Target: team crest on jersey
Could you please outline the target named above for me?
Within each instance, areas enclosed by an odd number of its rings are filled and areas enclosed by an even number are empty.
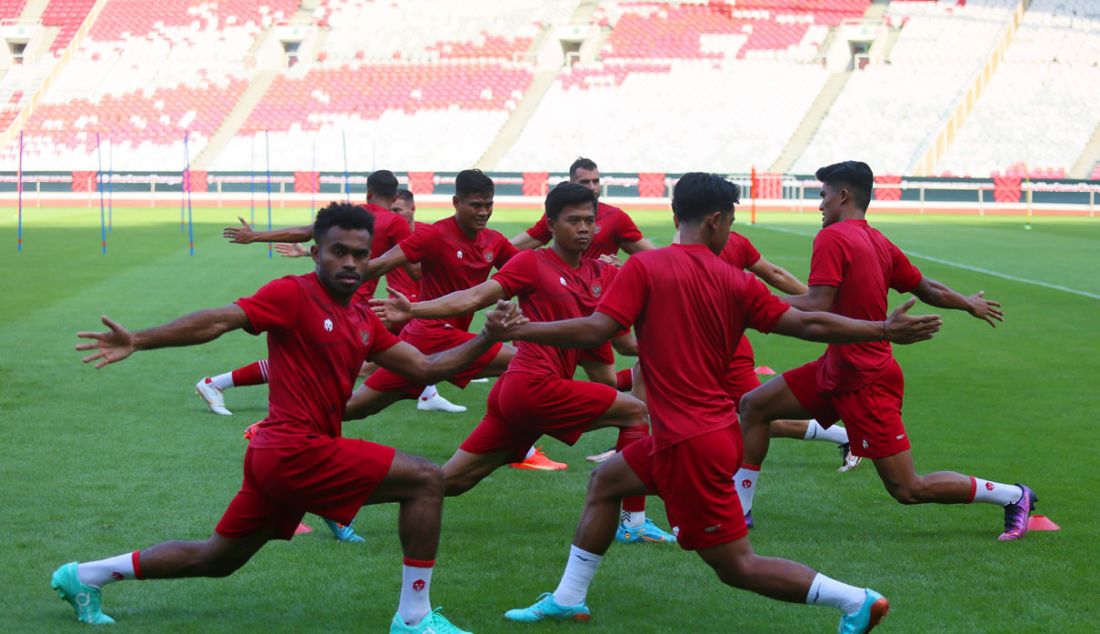
[[[486,262],[491,262],[493,261],[494,253],[491,251],[486,251],[484,254],[484,258]]]
[[[591,290],[593,297],[599,297],[602,291],[602,287],[599,283],[592,285]]]
[[[326,318],[323,323],[323,327],[326,332],[332,332],[333,328],[333,323],[331,319]]]
[[[361,330],[360,335],[361,341],[363,346],[367,346],[369,342],[369,332],[366,330]]]
[[[458,259],[462,259],[463,257],[463,252],[460,250],[458,250],[456,254],[456,256]]]

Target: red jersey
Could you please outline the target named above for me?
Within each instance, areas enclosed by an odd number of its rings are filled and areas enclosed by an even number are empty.
[[[293,446],[306,434],[340,437],[345,406],[364,360],[391,347],[398,341],[368,307],[353,301],[346,306],[335,301],[314,273],[305,275],[284,277],[268,283],[250,297],[238,299],[236,303],[246,312],[251,334],[268,333],[268,355],[269,411],[251,445],[252,449]]]
[[[736,424],[738,416],[727,388],[728,367],[746,326],[767,333],[790,307],[772,295],[756,277],[724,265],[705,245],[677,245],[639,253],[630,257],[597,308],[624,327],[635,325],[651,420],[654,452],[696,436]],[[655,310],[648,310],[652,301]]]
[[[418,300],[420,284],[419,280],[414,280],[405,269],[403,266],[394,269],[386,274],[387,287],[403,294],[413,302]],[[412,231],[410,230],[401,238],[403,239],[411,235]]]
[[[487,280],[491,269],[503,266],[518,250],[499,232],[487,228],[482,230],[472,239],[464,234],[453,216],[430,224],[418,224],[415,233],[399,244],[408,261],[421,264],[420,301],[426,301],[475,286]],[[411,335],[426,327],[450,326],[464,331],[468,330],[473,315],[467,314],[439,319],[414,319],[405,329]]]
[[[809,286],[831,286],[837,289],[831,312],[851,318],[874,321],[886,319],[888,290],[892,288],[903,293],[912,291],[922,279],[922,274],[895,245],[865,221],[853,219],[835,223],[822,229],[815,238],[808,282]],[[847,392],[857,389],[877,377],[890,367],[893,352],[888,341],[866,343],[829,345],[821,363],[819,382],[823,389],[832,392]]]
[[[406,221],[400,215],[373,203],[365,203],[360,206],[374,217],[374,229],[372,233],[371,252],[369,256],[373,259],[379,257],[406,238],[410,236],[411,232]],[[354,301],[361,303],[366,303],[373,297],[378,285],[378,280],[369,280],[362,283],[356,292]]]
[[[628,214],[619,208],[598,202],[596,213],[594,233],[589,246],[583,254],[584,258],[598,258],[602,255],[616,255],[624,243],[636,242],[644,237]],[[528,235],[544,244],[550,241],[552,237],[545,214],[537,223],[527,230]]]
[[[747,238],[736,232],[731,230],[729,235],[729,239],[719,257],[738,269],[744,271],[758,262],[762,256],[752,243]],[[735,379],[739,377],[739,373],[749,373],[754,371],[755,360],[753,347],[747,337],[742,337],[737,346],[731,369]]]
[[[740,270],[746,270],[757,263],[762,257],[760,253],[748,239],[740,234],[731,230],[729,235],[729,239],[719,257]]]
[[[617,268],[596,260],[582,258],[580,266],[575,269],[563,261],[553,249],[544,248],[518,253],[492,278],[501,285],[507,297],[518,296],[521,309],[531,321],[548,322],[588,316],[594,311],[602,295],[616,275]],[[549,374],[565,379],[572,379],[582,351],[522,341],[517,343],[518,352],[509,365],[507,371]]]

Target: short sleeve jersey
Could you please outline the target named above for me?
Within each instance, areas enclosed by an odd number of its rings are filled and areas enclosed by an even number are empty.
[[[334,300],[314,273],[305,275],[284,277],[268,283],[251,296],[237,300],[247,317],[251,334],[267,333],[268,347],[269,413],[261,424],[265,433],[258,435],[251,446],[258,449],[293,445],[305,434],[340,437],[345,406],[363,361],[391,347],[398,341],[366,306],[353,302],[343,305]]]
[[[574,270],[553,249],[542,248],[521,252],[514,257],[492,278],[501,285],[506,297],[518,297],[521,310],[531,321],[548,322],[588,316],[592,313],[617,272],[617,267],[596,260],[582,258],[580,266]],[[507,371],[547,374],[566,379],[573,377],[581,350],[564,348],[522,341],[517,343],[518,353],[510,363]]]
[[[393,269],[386,274],[387,287],[397,291],[409,297],[411,301],[417,301],[419,294],[419,288],[420,282],[412,278],[402,265]],[[401,219],[401,223],[405,226],[406,230],[402,235],[401,240],[410,236],[413,232],[408,229],[408,225],[399,214],[393,214]]]
[[[360,206],[374,217],[374,228],[372,237],[370,258],[377,258],[412,234],[406,221],[399,215],[381,206],[369,203]],[[366,304],[374,294],[378,285],[378,280],[368,280],[363,283],[356,292],[355,301]]]
[[[821,230],[815,239],[808,282],[809,286],[831,286],[837,289],[831,312],[855,319],[870,320],[884,320],[887,315],[888,290],[892,288],[903,293],[913,290],[921,282],[922,274],[895,245],[865,221],[852,219],[835,223]],[[823,390],[840,393],[852,391],[873,380],[889,367],[893,351],[887,341],[854,344],[832,344],[827,349],[821,365],[819,380]]]
[[[582,257],[595,259],[603,255],[616,255],[624,243],[636,242],[644,237],[628,214],[619,208],[598,202],[596,214],[594,233],[592,240]],[[544,244],[553,238],[547,223],[547,219],[544,214],[532,227],[527,230],[528,235]]]
[[[757,263],[763,257],[747,237],[731,230],[728,241],[719,257],[739,270],[746,270]],[[737,347],[731,367],[731,373],[744,373],[751,372],[755,364],[754,351],[750,341],[747,337],[742,337]]]
[[[416,231],[399,245],[409,261],[421,264],[420,301],[426,301],[475,286],[487,280],[491,269],[500,268],[518,251],[503,235],[492,229],[481,229],[474,238],[467,237],[461,230],[453,216],[431,224],[418,224]],[[468,314],[433,320],[414,319],[405,329],[411,334],[422,328],[448,326],[467,331],[472,320],[472,315]]]
[[[597,309],[624,327],[635,326],[656,452],[698,435],[736,424],[738,416],[726,386],[727,369],[746,327],[768,333],[789,307],[773,295],[753,276],[726,265],[704,245],[676,245],[633,255],[619,272]]]

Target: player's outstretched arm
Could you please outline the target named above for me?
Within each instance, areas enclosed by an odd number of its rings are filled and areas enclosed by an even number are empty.
[[[519,250],[525,250],[538,248],[546,244],[531,236],[526,230],[514,236],[511,240],[511,244]]]
[[[749,267],[750,271],[768,285],[788,295],[799,296],[809,292],[809,288],[796,277],[784,268],[774,264],[762,257]]]
[[[96,362],[96,369],[124,360],[136,351],[167,347],[189,346],[208,342],[229,331],[248,326],[248,320],[244,310],[235,304],[223,307],[201,310],[179,318],[167,324],[144,330],[132,332],[104,315],[100,318],[109,330],[105,332],[82,331],[77,333],[77,337],[94,341],[75,345],[77,351],[96,351],[82,358],[84,363]]]
[[[248,222],[238,216],[240,226],[223,228],[223,237],[229,239],[231,243],[246,244],[257,242],[307,242],[313,238],[313,229],[312,225],[290,228],[278,229],[270,231],[254,231]]]
[[[930,339],[942,327],[942,321],[938,315],[909,315],[908,311],[915,303],[915,299],[911,299],[897,309],[884,321],[874,321],[854,320],[828,312],[803,312],[792,308],[785,313],[771,330],[776,333],[812,341],[831,343],[853,343],[885,340],[900,344],[909,344]]]
[[[622,330],[623,326],[604,313],[595,312],[586,317],[550,322],[531,322],[509,326],[508,335],[511,339],[528,341],[565,348],[593,348],[609,340]]]
[[[438,318],[471,313],[494,304],[504,296],[504,291],[500,284],[494,280],[488,280],[476,286],[453,292],[433,300],[412,303],[400,292],[389,290],[391,296],[385,299],[378,298],[370,300],[370,306],[378,317],[391,324],[402,324],[413,318]]]
[[[936,307],[966,311],[974,317],[985,321],[995,328],[996,322],[1005,320],[1000,302],[984,299],[984,290],[969,296],[963,295],[945,284],[927,277],[922,277],[921,281],[912,293],[924,302]]]
[[[310,255],[310,250],[298,243],[277,243],[274,247],[275,252],[279,253],[283,257],[293,258],[306,257]]]
[[[652,250],[657,249],[650,240],[643,238],[633,242],[626,242],[621,245],[622,250],[631,255],[643,251]]]
[[[837,290],[836,287],[824,285],[815,285],[810,287],[806,293],[799,295],[792,295],[780,298],[791,306],[805,312],[822,311],[826,311],[830,310],[833,304]]]
[[[485,324],[481,333],[459,346],[431,355],[425,355],[409,344],[403,341],[372,357],[372,361],[417,383],[432,384],[442,381],[459,372],[491,348],[496,342],[506,340],[509,331],[508,324],[514,327],[527,321],[515,303],[500,302],[497,308],[487,313]]]
[[[369,280],[378,279],[390,271],[396,268],[407,264],[408,260],[400,245],[395,245],[378,258],[373,258],[370,260],[364,280]]]

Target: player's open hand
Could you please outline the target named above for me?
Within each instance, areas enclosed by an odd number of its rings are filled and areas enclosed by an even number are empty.
[[[413,318],[411,301],[399,291],[388,289],[390,295],[387,299],[374,298],[368,301],[373,312],[388,325],[399,326],[409,321]]]
[[[232,243],[245,244],[249,244],[254,241],[255,233],[248,222],[243,219],[243,217],[238,217],[241,226],[229,227],[223,228],[223,237],[229,239]]]
[[[976,318],[984,320],[992,326],[990,327],[996,327],[995,321],[1004,321],[1004,315],[999,302],[992,300],[984,299],[984,291],[980,291],[968,297],[969,309],[970,314]]]
[[[604,254],[599,256],[599,261],[617,267],[621,268],[623,264],[621,260],[617,255],[611,254]]]
[[[292,258],[305,257],[310,255],[310,251],[299,243],[276,243],[274,246],[274,250],[282,256]]]
[[[485,335],[493,341],[503,341],[512,339],[515,329],[525,324],[529,321],[523,314],[518,305],[514,302],[502,300],[498,300],[496,307],[487,313],[484,328]]]
[[[96,332],[84,331],[76,333],[78,338],[96,340],[92,343],[81,343],[76,345],[75,349],[79,351],[95,350],[95,353],[84,356],[82,360],[86,364],[97,360],[95,368],[99,369],[109,364],[119,362],[130,356],[136,350],[133,336],[127,329],[105,316],[101,317],[103,323],[109,328],[109,332]]]
[[[916,302],[916,298],[912,298],[892,313],[885,323],[886,338],[893,343],[904,344],[909,344],[930,339],[942,327],[942,321],[939,315],[909,315],[908,311]]]

